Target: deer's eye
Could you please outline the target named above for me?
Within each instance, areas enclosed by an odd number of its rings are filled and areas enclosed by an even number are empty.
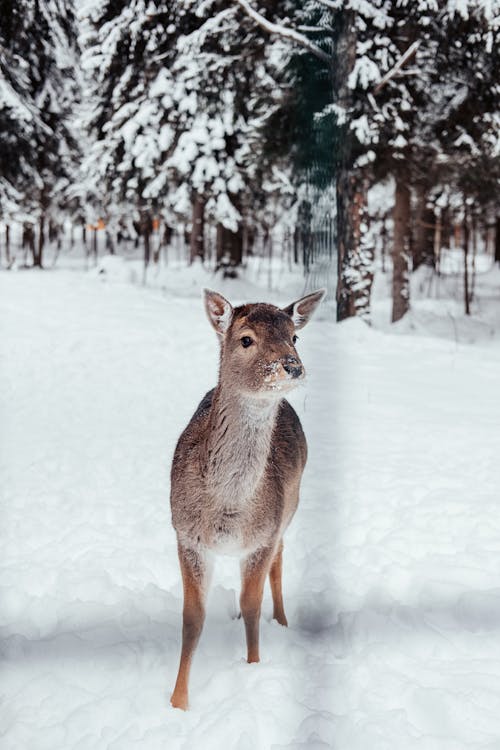
[[[244,348],[248,348],[250,346],[254,343],[252,338],[248,336],[245,336],[241,338],[241,343]]]
[[[292,338],[293,343],[295,344],[297,342],[298,338],[297,334],[296,336],[295,334]]]

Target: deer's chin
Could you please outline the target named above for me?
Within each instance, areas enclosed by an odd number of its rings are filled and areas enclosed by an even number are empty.
[[[265,383],[261,392],[268,397],[279,396],[294,390],[303,383],[304,377],[298,378],[282,378],[269,381]]]

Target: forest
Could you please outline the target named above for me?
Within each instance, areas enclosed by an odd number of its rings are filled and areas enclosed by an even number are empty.
[[[1,750],[460,750],[497,750],[500,746],[500,529],[499,496],[500,354],[500,0],[78,0],[0,0],[0,655],[2,667]],[[180,570],[172,504],[176,480],[170,470],[181,433],[192,483],[176,506],[196,521],[212,508],[206,530],[238,539],[237,525],[257,548],[220,548],[210,585],[200,585],[204,563]],[[244,576],[271,545],[259,536],[265,528],[284,529],[282,487],[298,488],[297,457],[307,454],[298,505],[265,579],[245,588]],[[175,686],[184,635],[199,642],[192,660],[188,703]],[[215,413],[200,437],[209,392],[217,384]],[[245,646],[258,623],[260,662]],[[184,533],[194,551],[203,547],[194,522]],[[253,328],[246,303],[262,304]],[[215,479],[212,492],[198,489],[207,474]],[[227,490],[236,503],[215,511]],[[279,415],[295,411],[288,429]],[[254,389],[263,374],[270,391]]]
[[[371,292],[376,269],[392,274],[392,321],[400,320],[410,307],[411,275],[423,265],[439,277],[447,250],[461,256],[461,293],[465,314],[469,314],[475,291],[476,256],[480,253],[500,263],[499,164],[499,3],[486,1],[322,0],[263,2],[258,6],[247,1],[86,0],[82,3],[5,1],[0,19],[0,259],[3,267],[45,267],[78,245],[90,261],[100,254],[119,254],[131,247],[141,254],[145,268],[162,262],[173,248],[187,266],[199,261],[224,275],[241,275],[250,256],[280,259],[309,277],[327,286],[339,320],[358,315],[370,322]]]

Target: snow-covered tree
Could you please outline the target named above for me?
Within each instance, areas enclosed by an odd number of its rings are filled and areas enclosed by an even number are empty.
[[[276,48],[268,49],[264,32],[257,30],[236,4],[219,1],[201,4],[187,0],[174,4],[132,0],[94,4],[82,9],[83,64],[89,78],[86,95],[90,113],[86,123],[95,138],[84,164],[95,210],[105,215],[116,209],[148,225],[147,216],[160,212],[171,221],[176,217],[191,225],[191,256],[203,255],[203,224],[206,219],[218,225],[218,257],[228,256],[233,264],[241,259],[243,229],[265,189],[263,170],[262,126],[281,96],[272,74],[278,65]],[[274,182],[279,181],[279,171],[273,172]]]
[[[498,2],[488,3],[472,0],[437,4],[432,0],[413,3],[408,0],[375,0],[371,2],[339,3],[333,20],[337,34],[334,60],[337,123],[346,129],[338,181],[339,243],[339,317],[354,314],[359,307],[359,292],[366,288],[362,248],[368,225],[359,209],[364,203],[362,186],[392,176],[396,183],[394,213],[396,229],[394,236],[393,320],[399,319],[409,307],[410,225],[412,211],[412,189],[419,188],[424,208],[426,195],[440,184],[451,184],[455,190],[482,164],[490,176],[495,173],[498,156],[498,119],[493,105],[499,90],[494,73],[498,68]],[[343,239],[342,222],[347,230]]]
[[[58,3],[22,2],[4,1],[0,18],[0,142],[0,211],[5,221],[15,218],[38,223],[38,242],[32,245],[34,264],[41,266],[46,228],[49,221],[58,222],[60,209],[69,201],[67,193],[74,173],[75,155],[77,149],[71,122],[72,109],[76,96],[74,80],[75,52],[75,25],[72,1],[62,0]]]

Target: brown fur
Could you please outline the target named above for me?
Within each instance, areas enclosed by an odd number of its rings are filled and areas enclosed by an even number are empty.
[[[240,603],[245,624],[249,662],[259,661],[258,640],[260,611],[265,578],[269,573],[274,606],[274,617],[283,625],[287,624],[283,606],[281,583],[283,535],[298,505],[300,481],[307,455],[306,442],[297,414],[281,395],[303,377],[303,368],[293,342],[294,330],[304,325],[323,296],[323,291],[308,295],[284,310],[265,304],[246,305],[233,309],[221,295],[206,291],[205,302],[210,321],[220,337],[221,353],[218,385],[204,397],[178,442],[171,470],[171,498],[172,520],[178,537],[179,555],[184,585],[183,640],[179,672],[171,703],[186,710],[188,700],[187,687],[192,656],[203,626],[204,604],[213,554],[234,554],[241,558],[242,588]],[[252,345],[243,348],[244,336],[252,339]]]

